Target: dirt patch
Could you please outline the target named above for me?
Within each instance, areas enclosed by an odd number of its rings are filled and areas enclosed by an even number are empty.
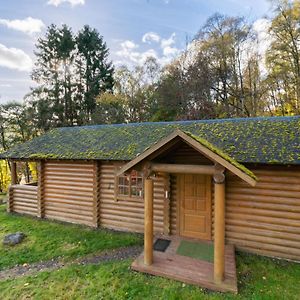
[[[93,254],[83,257],[77,259],[66,263],[61,260],[57,259],[53,259],[48,261],[40,262],[32,264],[25,264],[21,266],[16,266],[10,269],[0,271],[0,281],[17,278],[18,277],[32,275],[44,271],[50,271],[55,270],[72,265],[79,265],[98,264],[102,262],[106,262],[116,260],[122,260],[135,257],[139,255],[142,250],[142,248],[138,246],[131,247],[127,247],[111,250],[107,250],[97,254]]]

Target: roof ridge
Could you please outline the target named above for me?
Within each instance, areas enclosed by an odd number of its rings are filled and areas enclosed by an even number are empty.
[[[82,128],[82,129],[87,128],[91,129],[95,128],[95,129],[99,128],[108,127],[125,127],[147,125],[169,125],[167,124],[174,125],[179,124],[206,123],[216,123],[231,122],[254,121],[289,121],[295,119],[300,119],[300,114],[295,116],[277,116],[263,117],[265,116],[257,117],[246,117],[234,118],[212,119],[189,120],[168,121],[150,122],[137,122],[129,123],[107,124],[103,124],[87,125],[79,126],[59,127],[55,129],[64,130],[72,130]]]

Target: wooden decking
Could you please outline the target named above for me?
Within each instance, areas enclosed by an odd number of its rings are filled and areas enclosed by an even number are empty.
[[[235,253],[234,246],[230,245],[226,245],[225,252],[225,280],[221,283],[214,282],[214,268],[213,263],[189,257],[176,254],[177,247],[179,246],[181,238],[175,237],[165,237],[171,240],[171,244],[165,252],[154,251],[153,264],[149,266],[144,265],[143,257],[143,253],[133,262],[131,266],[133,270],[158,276],[165,277],[183,282],[200,286],[215,291],[237,293],[237,279],[236,274]]]

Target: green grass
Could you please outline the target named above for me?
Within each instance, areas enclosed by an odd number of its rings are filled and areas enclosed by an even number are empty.
[[[30,263],[61,257],[63,259],[67,260],[92,253],[99,252],[104,250],[133,245],[142,244],[142,237],[136,234],[114,232],[106,230],[96,230],[78,225],[64,224],[17,215],[7,214],[5,211],[5,205],[0,205],[0,270],[6,268],[19,264]],[[13,247],[9,246],[2,246],[2,240],[5,234],[21,231],[27,235],[26,239],[19,245]]]
[[[237,259],[239,275],[239,295],[225,294],[207,291],[197,287],[166,279],[142,274],[131,271],[129,268],[131,261],[111,262],[100,265],[78,266],[72,266],[59,270],[51,272],[44,272],[32,277],[25,277],[17,279],[0,282],[0,287],[2,299],[107,299],[227,299],[277,299],[299,299],[299,291],[300,265],[246,254],[238,254]]]
[[[166,279],[137,273],[130,270],[131,260],[109,262],[98,265],[72,265],[59,270],[43,272],[32,276],[22,277],[12,280],[0,281],[0,300],[11,299],[145,299],[241,299],[251,299],[255,300],[266,299],[299,299],[300,281],[300,264],[272,259],[243,253],[237,253],[237,262],[239,295],[224,294],[207,291],[197,287]],[[0,241],[5,234],[16,231],[24,231],[28,236],[24,243],[15,247],[6,247],[0,246],[0,268],[10,267],[16,264],[29,263],[59,257],[69,260],[80,256],[114,248],[142,243],[141,236],[133,234],[112,232],[103,230],[94,230],[79,226],[59,223],[6,214],[3,204],[0,208]]]

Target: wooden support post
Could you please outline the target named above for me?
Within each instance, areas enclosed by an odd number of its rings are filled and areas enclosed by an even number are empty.
[[[144,185],[145,195],[144,200],[145,204],[144,221],[145,222],[144,227],[144,264],[150,266],[153,262],[153,180],[148,178],[145,181]]]
[[[93,224],[96,228],[100,226],[100,162],[98,161],[94,161],[94,166],[93,170],[94,174],[93,183]]]
[[[13,186],[17,184],[18,184],[17,171],[17,166],[16,162],[12,161],[11,161],[10,165],[11,173],[11,184],[8,191],[8,197],[7,208],[7,212],[12,212],[13,210]]]
[[[16,162],[12,161],[11,164],[11,185],[15,185],[18,184],[17,173],[17,167]]]
[[[225,178],[224,174],[219,174],[216,176],[214,176],[215,198],[215,214],[214,221],[215,219],[214,234],[214,278],[215,282],[221,282],[224,280],[225,270]]]
[[[9,213],[13,211],[13,186],[9,186],[8,193],[7,208],[7,212]]]
[[[38,183],[37,202],[37,217],[40,218],[44,218],[44,162],[42,161],[41,160],[38,164]]]

